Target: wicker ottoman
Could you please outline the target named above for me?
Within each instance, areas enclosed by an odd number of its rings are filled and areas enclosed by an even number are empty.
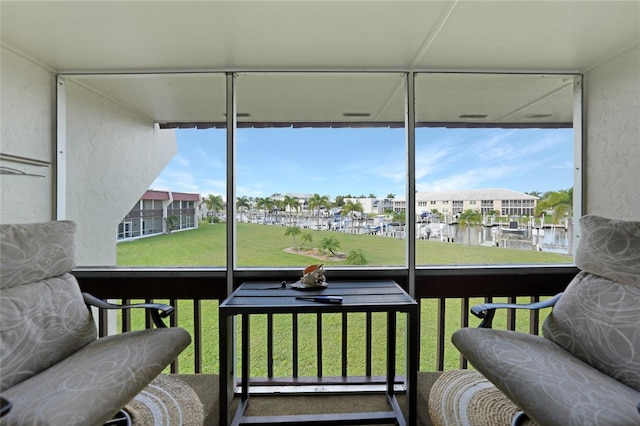
[[[433,426],[456,425],[489,426],[510,425],[515,415],[521,410],[514,404],[490,382],[476,370],[452,370],[443,373],[434,384],[430,392],[428,407]],[[534,421],[528,420],[523,423],[528,426],[536,425]]]

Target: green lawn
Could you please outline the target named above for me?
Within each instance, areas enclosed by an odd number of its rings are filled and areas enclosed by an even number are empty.
[[[179,232],[118,244],[117,257],[119,266],[221,266],[225,264],[226,228],[225,224],[202,224],[198,230]],[[487,247],[467,246],[457,244],[418,240],[416,246],[418,264],[459,264],[570,263],[572,259],[566,256],[542,252]],[[284,252],[284,248],[293,246],[293,239],[284,236],[285,227],[250,224],[238,224],[238,262],[240,266],[304,266],[316,261],[308,257]],[[311,231],[313,236],[312,246],[320,241],[323,236],[332,235],[338,237],[343,253],[358,247],[364,251],[370,265],[403,265],[405,241],[386,237],[347,234],[324,231]],[[421,347],[420,361],[421,371],[433,371],[436,367],[436,346],[437,300],[422,300],[420,323]],[[218,372],[218,330],[217,301],[202,301],[203,372]],[[291,315],[276,315],[274,321],[274,370],[276,376],[291,376]],[[340,375],[341,315],[323,315],[324,369],[325,376]],[[299,375],[315,376],[316,338],[316,315],[299,315],[300,358]],[[364,375],[364,314],[348,314],[348,354],[350,375]],[[252,377],[266,376],[266,316],[253,316],[251,326],[251,341]],[[375,314],[373,330],[373,375],[383,375],[386,356],[385,315]],[[460,327],[460,300],[448,300],[446,308],[446,336]],[[193,307],[191,301],[178,301],[178,323],[193,334]],[[459,354],[446,337],[445,342],[445,369],[458,368]],[[181,372],[186,373],[194,371],[192,344],[179,358]],[[403,340],[404,317],[399,317],[399,355],[404,353]],[[518,330],[527,331],[529,326],[528,315],[519,314]],[[132,319],[133,328],[144,328],[143,315],[137,314]],[[502,313],[496,316],[496,328],[505,328],[506,315]],[[402,355],[398,359],[398,367],[402,372],[404,359]],[[470,304],[481,303],[483,299],[471,300]],[[324,262],[330,266],[342,262]],[[473,317],[471,326],[478,322]],[[529,302],[525,297],[520,302]]]
[[[198,229],[157,236],[117,244],[117,266],[224,266],[226,262],[226,224],[202,224]],[[572,257],[553,253],[492,247],[471,246],[435,241],[416,240],[416,265],[514,264],[572,263]],[[237,258],[238,266],[246,267],[251,266],[305,266],[316,261],[306,256],[288,253],[283,250],[293,246],[293,238],[284,236],[285,228],[280,226],[239,223],[237,227]],[[339,251],[346,253],[353,249],[362,249],[370,265],[385,266],[400,266],[405,264],[405,240],[378,236],[360,235],[327,231],[308,231],[312,234],[313,242],[304,246],[311,247],[317,245],[325,236],[335,236],[341,244]],[[326,261],[326,265],[344,265],[342,261]]]

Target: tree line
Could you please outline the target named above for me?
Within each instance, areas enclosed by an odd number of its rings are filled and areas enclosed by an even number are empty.
[[[573,201],[573,186],[572,188],[544,192],[532,191],[524,193],[541,198],[536,205],[534,215],[539,218],[545,213],[551,213],[554,223],[558,223],[562,219],[572,213]],[[269,212],[286,210],[299,212],[301,207],[298,198],[287,195],[279,199],[280,194],[274,194],[270,197],[252,197],[242,196],[236,198],[236,207],[241,213],[253,208],[265,211],[265,218]],[[342,215],[351,217],[354,212],[363,213],[363,207],[361,203],[349,200],[345,202],[345,198],[376,198],[373,193],[368,196],[352,197],[351,195],[337,196],[335,202],[331,202],[327,195],[322,195],[315,193],[308,200],[308,211],[316,212],[316,216],[320,219],[320,210],[336,207],[342,208]],[[224,210],[225,204],[221,196],[210,194],[203,200],[209,211],[218,212]],[[472,210],[468,210],[460,214],[458,219],[459,223],[472,224],[482,222],[478,218],[479,213]],[[387,198],[391,199],[395,198],[395,194],[388,194]]]

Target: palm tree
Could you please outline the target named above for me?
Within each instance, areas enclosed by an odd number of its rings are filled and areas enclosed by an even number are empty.
[[[403,225],[406,221],[406,213],[403,209],[402,211],[392,211],[391,213],[394,221],[396,221],[401,225]]]
[[[206,205],[208,210],[213,212],[216,213],[219,211],[224,209],[224,202],[222,198],[222,196],[218,195],[208,194],[207,198],[204,201]]]
[[[301,243],[300,246],[301,247],[306,243],[308,242],[309,243],[313,241],[312,235],[310,232],[306,232],[300,236]]]
[[[299,252],[300,246],[298,246],[296,240],[296,236],[300,235],[302,232],[300,228],[296,226],[291,226],[293,227],[287,227],[285,231],[285,236],[291,236],[293,239],[294,245]]]
[[[350,251],[345,259],[346,264],[357,265],[363,265],[367,263],[367,260],[365,256],[363,251],[360,249],[354,249]]]
[[[340,244],[338,240],[333,236],[328,236],[330,237],[324,237],[321,241],[319,245],[319,249],[325,251],[325,252],[329,252],[335,256],[337,256],[334,251],[335,250],[339,248],[340,248]]]
[[[468,245],[470,245],[470,237],[471,227],[476,226],[482,223],[482,217],[481,213],[477,210],[469,209],[459,214],[458,223],[463,230],[467,228]]]
[[[256,208],[259,209],[264,209],[263,224],[266,224],[267,215],[268,213],[271,209],[273,205],[273,200],[269,197],[260,197],[256,199]]]
[[[242,213],[246,212],[246,210],[250,208],[250,201],[248,197],[247,196],[243,196],[241,197],[237,197],[236,202],[236,208]]]
[[[342,206],[342,210],[341,214],[345,216],[348,216],[353,222],[353,212],[357,212],[361,213],[365,210],[364,209],[361,203],[359,202],[354,203],[350,200]],[[352,221],[351,223],[351,228],[352,226]]]
[[[317,208],[317,226],[319,230],[320,224],[320,209],[323,207],[328,207],[329,203],[328,196],[321,196],[315,192],[308,200],[309,206],[309,210],[312,211]]]
[[[265,215],[265,222],[266,224],[266,220],[267,214],[270,214],[272,209],[274,208],[274,201],[271,197],[267,197],[264,199]]]
[[[255,207],[258,211],[263,208],[265,198],[263,197],[256,197],[255,200]],[[256,218],[257,220],[257,217]],[[264,223],[264,220],[263,221]]]
[[[296,211],[296,213],[299,209],[300,205],[299,201],[296,197],[292,197],[288,195],[285,195],[283,200],[286,207],[288,207],[289,211],[289,215],[291,219],[291,222],[293,222],[292,217],[293,217],[292,213],[294,208]]]
[[[284,211],[286,207],[284,200],[276,199],[277,200],[273,200],[273,206],[275,207],[276,211],[276,222],[278,222],[278,212]]]
[[[547,210],[552,210],[553,223],[557,224],[564,217],[571,214],[573,201],[573,188],[565,190],[553,191],[549,191],[545,193],[537,204],[535,210],[535,215],[540,216]]]
[[[165,219],[167,226],[167,233],[170,233],[171,231],[176,230],[180,228],[180,217],[176,215],[170,215]]]

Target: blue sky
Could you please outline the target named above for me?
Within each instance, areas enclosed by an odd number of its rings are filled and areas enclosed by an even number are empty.
[[[238,196],[265,197],[277,193],[317,193],[330,196],[371,194],[382,197],[390,193],[405,196],[405,129],[372,128],[362,129],[340,128],[269,128],[265,129],[237,129],[236,182]],[[573,129],[463,129],[419,128],[416,132],[416,188],[420,191],[490,188],[504,188],[523,192],[568,189],[573,185]],[[203,196],[210,194],[226,196],[226,138],[224,130],[178,129],[176,133],[179,151],[150,188],[184,192],[199,192]]]

